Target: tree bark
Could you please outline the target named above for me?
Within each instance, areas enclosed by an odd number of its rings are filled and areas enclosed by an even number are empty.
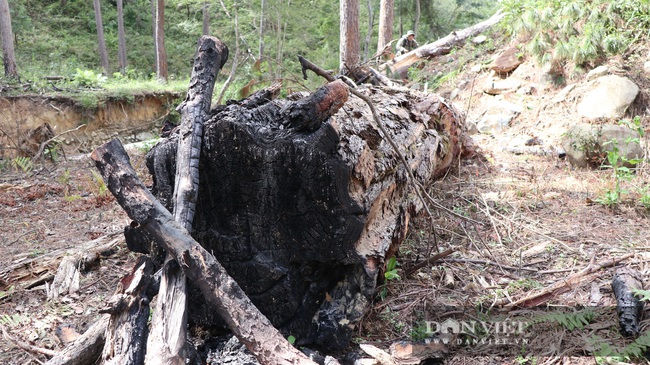
[[[211,303],[237,336],[257,358],[260,363],[271,365],[296,364],[316,364],[290,344],[284,338],[259,311],[251,302],[236,282],[228,275],[223,267],[212,255],[202,248],[154,197],[137,177],[129,162],[129,158],[118,140],[114,140],[95,149],[91,156],[102,175],[108,188],[115,196],[128,215],[154,237],[155,241],[171,254],[178,263],[180,268],[192,281],[198,285],[206,300]]]
[[[378,40],[377,53],[382,54],[385,48],[391,41],[393,37],[394,9],[394,0],[381,0],[380,5],[379,23],[378,30]]]
[[[340,73],[344,74],[349,70],[359,64],[360,59],[359,14],[359,0],[340,0],[340,52],[339,57],[340,69]]]
[[[430,58],[449,53],[453,47],[462,44],[467,38],[472,37],[482,32],[501,21],[505,14],[497,11],[491,18],[465,29],[453,33],[432,43],[426,44],[410,52],[395,58],[391,61],[382,64],[379,68],[380,71],[387,70],[394,74],[397,74],[405,78],[408,68],[414,63],[424,58]]]
[[[156,11],[155,22],[156,30],[155,35],[156,41],[155,45],[156,57],[156,75],[158,80],[165,81],[168,79],[168,73],[166,52],[164,38],[164,8],[165,4],[164,0],[152,0],[156,2]]]
[[[414,16],[413,30],[417,36],[418,33],[420,19],[421,15],[421,7],[420,0],[414,0],[415,15]]]
[[[106,75],[110,75],[110,69],[107,50],[104,36],[102,16],[101,11],[100,0],[93,0],[93,2],[98,39],[98,45],[101,65]]]
[[[117,0],[118,32],[118,55],[119,69],[122,74],[125,74],[127,65],[127,54],[125,36],[124,26],[123,11],[123,0]]]
[[[263,37],[264,33],[264,27],[265,21],[264,23],[265,9],[265,0],[261,0],[260,11],[259,33],[258,36],[259,37],[258,42],[258,59],[261,63],[261,61],[264,55],[264,41]]]
[[[158,55],[157,34],[157,29],[156,18],[157,10],[156,12],[157,6],[157,0],[150,0],[152,27],[153,44],[154,50],[154,72],[157,76],[158,70],[157,59]]]
[[[177,109],[181,114],[180,135],[177,152],[174,197],[174,217],[188,232],[192,232],[192,225],[199,188],[199,162],[204,123],[208,118],[214,85],[218,71],[222,68],[228,57],[228,49],[218,38],[202,36],[199,43],[187,96]],[[147,364],[184,364],[186,332],[186,278],[169,254],[164,264],[156,310],[152,322],[152,332],[148,343]]]
[[[7,0],[0,0],[0,38],[2,42],[3,54],[3,58],[5,77],[10,78],[8,79],[18,78],[17,66],[15,60],[14,39],[11,22],[11,18],[9,6]]]

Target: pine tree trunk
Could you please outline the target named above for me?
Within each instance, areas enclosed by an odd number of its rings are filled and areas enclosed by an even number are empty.
[[[359,21],[359,0],[340,0],[340,52],[339,56],[340,66],[340,73],[345,74],[349,69],[354,67],[358,64],[360,60],[359,56],[360,52]]]
[[[417,36],[418,32],[419,25],[421,14],[421,7],[420,0],[414,0],[415,14],[414,19],[413,30],[416,34]]]
[[[167,64],[166,51],[164,41],[164,0],[157,0],[155,21],[156,29],[155,35],[156,39],[156,75],[159,80],[167,81],[168,75],[168,71]]]
[[[381,0],[380,7],[379,23],[378,32],[378,40],[377,53],[382,53],[386,45],[387,45],[391,42],[393,35],[394,9],[394,0]]]
[[[18,76],[17,68],[15,58],[14,41],[11,20],[10,9],[7,0],[0,0],[0,37],[2,41],[3,49],[3,59],[5,75],[8,78],[17,78]]]
[[[108,75],[110,74],[110,69],[107,50],[104,35],[102,17],[101,13],[100,0],[93,0],[93,4],[95,13],[95,18],[97,30],[98,40],[98,44],[100,57],[100,61],[105,74]]]
[[[117,0],[118,30],[118,54],[119,68],[121,73],[125,74],[126,69],[127,65],[127,53],[126,46],[124,25],[123,12],[123,0]]]

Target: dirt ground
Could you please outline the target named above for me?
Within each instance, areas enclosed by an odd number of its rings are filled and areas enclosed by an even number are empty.
[[[623,187],[627,192],[619,204],[609,207],[596,202],[614,184],[612,170],[575,169],[554,152],[566,124],[574,120],[571,103],[548,104],[561,86],[538,86],[533,94],[504,95],[526,105],[526,109],[507,130],[473,136],[477,154],[461,161],[430,189],[432,217],[422,216],[412,221],[410,233],[396,260],[397,278],[388,279],[378,290],[377,298],[358,330],[357,343],[370,343],[385,350],[396,341],[421,341],[431,336],[426,325],[459,312],[521,314],[532,314],[530,307],[543,308],[555,318],[538,320],[545,327],[535,334],[542,347],[527,353],[524,348],[455,346],[445,364],[590,364],[607,360],[641,361],[604,357],[623,350],[607,353],[601,343],[629,345],[634,339],[623,339],[618,332],[611,282],[614,272],[622,266],[637,270],[647,282],[650,258],[650,211],[639,202],[650,171],[644,164]],[[86,154],[53,163],[36,164],[30,168],[5,164],[0,171],[0,326],[5,333],[0,340],[0,364],[38,364],[46,361],[50,352],[61,350],[64,344],[57,333],[70,328],[81,333],[95,320],[116,287],[119,279],[131,269],[137,256],[126,249],[122,240],[96,263],[83,269],[78,293],[47,300],[47,273],[54,273],[57,261],[49,259],[66,255],[64,249],[74,249],[94,240],[103,245],[121,237],[119,233],[130,221],[108,193]],[[444,92],[466,79],[465,86],[455,103],[468,106],[468,121],[475,120],[493,99],[481,93],[478,87],[488,73],[466,73],[460,75]],[[586,318],[581,325],[566,325],[556,308],[605,310],[595,319]],[[504,151],[504,141],[523,136],[541,138],[540,148],[516,153]],[[407,276],[406,271],[418,262],[450,249],[454,252]],[[132,162],[142,177],[146,177],[142,149],[131,149]],[[42,280],[15,277],[17,271],[30,273]],[[585,338],[597,339],[600,343],[585,347]],[[521,69],[534,75],[534,67],[527,63]],[[519,300],[520,307],[498,311]],[[641,333],[648,328],[648,320],[641,321]],[[648,130],[648,120],[642,120]]]

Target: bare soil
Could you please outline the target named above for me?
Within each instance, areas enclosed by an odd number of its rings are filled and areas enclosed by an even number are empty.
[[[410,233],[397,258],[397,278],[387,280],[378,291],[376,300],[359,328],[356,342],[373,344],[385,350],[396,341],[419,341],[429,336],[425,324],[451,316],[452,312],[495,311],[511,303],[555,287],[559,288],[534,304],[548,308],[610,308],[615,302],[611,288],[612,275],[618,267],[626,266],[638,270],[647,281],[650,255],[650,211],[639,202],[650,171],[644,164],[623,187],[626,192],[619,203],[609,207],[595,202],[615,185],[611,170],[582,170],[571,167],[555,153],[565,126],[577,120],[573,99],[559,104],[550,102],[561,86],[538,84],[536,67],[527,61],[518,72],[531,75],[528,80],[533,92],[500,96],[526,105],[525,111],[505,130],[472,136],[478,153],[461,161],[430,189],[432,217],[422,216],[412,221]],[[0,173],[0,269],[30,261],[34,271],[43,271],[41,258],[56,250],[77,247],[86,242],[121,231],[130,221],[104,187],[87,156],[83,155],[53,164],[47,161],[28,171],[5,162]],[[98,316],[98,312],[116,288],[118,279],[131,269],[136,257],[122,245],[112,256],[102,258],[99,265],[83,271],[79,293],[47,301],[45,283],[24,288],[27,277],[13,283],[5,270],[0,278],[0,325],[6,333],[0,340],[0,364],[37,364],[48,360],[47,351],[59,351],[65,346],[56,334],[62,326],[82,333]],[[627,345],[634,340],[620,337],[615,312],[609,310],[577,331],[548,319],[543,333],[537,333],[546,350],[526,355],[504,346],[478,348],[474,355],[465,347],[454,347],[446,364],[541,364],[593,364],[598,360],[593,354],[598,347],[585,347],[583,338],[591,336],[610,343]],[[479,90],[489,73],[465,71],[439,90],[444,96],[464,81],[460,96],[452,101],[466,107],[469,121],[476,120],[494,99]],[[503,150],[510,139],[538,137],[542,142],[537,148],[515,152]],[[407,276],[405,270],[435,254],[453,248],[454,253]],[[146,177],[142,149],[131,149],[132,161],[141,177]],[[623,261],[600,269],[599,264],[622,257]],[[467,62],[466,71],[482,59]],[[594,271],[571,277],[589,267]],[[645,105],[635,105],[636,111],[645,111]],[[648,320],[642,321],[641,330],[648,328]],[[581,82],[579,75],[567,82]],[[644,127],[648,129],[648,119],[643,118]],[[514,315],[514,307],[504,312]]]

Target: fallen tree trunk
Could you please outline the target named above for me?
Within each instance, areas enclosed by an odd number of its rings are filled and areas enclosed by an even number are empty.
[[[406,78],[406,74],[409,67],[416,62],[424,58],[429,58],[446,54],[450,52],[453,47],[462,44],[466,39],[477,35],[481,33],[502,20],[505,14],[499,11],[485,21],[459,31],[455,31],[447,36],[432,43],[426,44],[412,51],[397,57],[379,66],[380,71],[388,70],[390,73],[398,75],[403,78]]]
[[[298,345],[314,345],[328,351],[340,350],[348,346],[355,327],[373,296],[377,279],[385,260],[393,255],[405,237],[409,219],[422,208],[401,159],[402,155],[418,183],[426,187],[446,172],[465,150],[467,143],[462,114],[438,95],[428,95],[401,88],[360,87],[355,90],[371,100],[387,133],[396,144],[396,151],[373,120],[372,113],[365,101],[354,96],[347,100],[347,88],[342,81],[334,81],[312,95],[294,94],[283,100],[256,98],[255,102],[242,101],[213,109],[211,118],[205,125],[201,164],[201,181],[192,236],[222,263],[265,316],[286,335],[294,335]],[[173,135],[155,146],[148,155],[147,164],[154,178],[154,194],[171,210],[177,135]],[[213,308],[203,300],[198,290],[189,290],[190,323],[206,327],[224,325]]]
[[[204,36],[200,38],[186,99],[176,108],[181,114],[180,134],[177,151],[174,196],[174,217],[188,232],[192,232],[192,225],[199,188],[199,161],[204,123],[207,119],[210,110],[213,90],[217,74],[228,58],[228,48],[218,38]],[[147,347],[147,363],[165,365],[174,364],[185,365],[185,347],[187,332],[186,317],[186,280],[183,273],[168,255],[163,267],[160,289],[152,324],[151,334]]]
[[[191,238],[183,226],[174,220],[173,216],[155,198],[137,177],[130,163],[129,158],[118,140],[114,140],[95,149],[91,156],[110,190],[129,217],[139,224],[176,260],[183,271],[201,290],[202,295],[213,307],[238,337],[257,358],[263,364],[315,364],[286,341],[281,335],[250,301],[239,286],[227,273],[215,258]]]

